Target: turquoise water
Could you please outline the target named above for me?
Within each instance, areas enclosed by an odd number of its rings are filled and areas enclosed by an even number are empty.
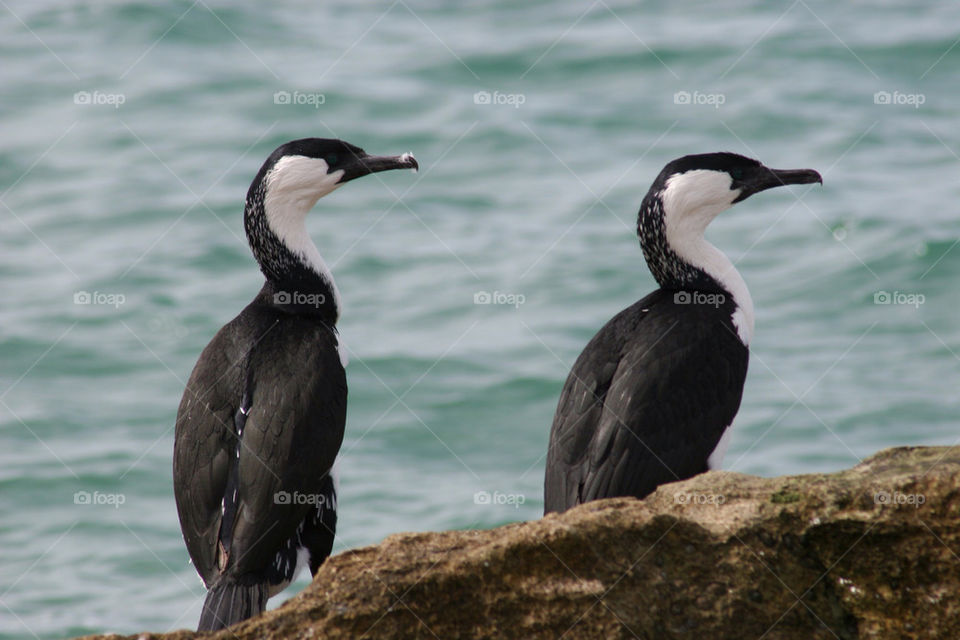
[[[546,438],[559,390],[573,359],[605,320],[654,288],[634,237],[635,211],[662,164],[682,154],[731,149],[778,167],[813,167],[824,173],[825,185],[764,193],[720,216],[708,236],[737,262],[758,308],[750,371],[725,468],[764,476],[845,468],[884,446],[957,442],[960,248],[960,136],[956,125],[960,91],[960,5],[953,3],[865,3],[469,2],[266,6],[263,2],[12,2],[1,6],[0,279],[0,638],[54,638],[89,632],[163,630],[196,625],[203,593],[180,538],[170,479],[173,420],[185,380],[203,346],[257,291],[262,281],[246,247],[241,220],[243,195],[256,169],[277,143],[303,136],[342,137],[375,153],[415,152],[420,174],[397,172],[357,181],[320,202],[307,223],[341,288],[345,307],[340,327],[351,352],[348,432],[341,454],[341,509],[337,551],[376,542],[392,532],[493,526],[540,516]],[[475,293],[511,294],[518,304],[475,305]],[[503,504],[477,504],[481,492],[498,493]],[[96,293],[95,304],[74,304],[77,292]],[[893,304],[874,304],[878,292],[889,292]],[[98,504],[75,504],[77,491]]]

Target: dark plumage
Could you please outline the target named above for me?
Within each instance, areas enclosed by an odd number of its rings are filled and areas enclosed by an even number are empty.
[[[418,167],[412,156],[374,157],[339,140],[307,139],[283,144],[265,162],[248,191],[244,217],[248,242],[267,280],[256,298],[215,336],[202,353],[186,387],[177,416],[173,466],[175,495],[184,539],[196,569],[209,589],[198,630],[220,629],[264,610],[267,599],[289,585],[302,563],[314,573],[332,550],[337,514],[336,486],[330,472],[343,438],[347,400],[347,385],[336,328],[339,296],[331,276],[307,234],[303,219],[316,200],[350,179],[376,171]]]
[[[686,478],[707,470],[707,459],[738,410],[747,369],[748,353],[729,319],[731,302],[716,310],[705,305],[675,305],[672,291],[659,289],[618,314],[590,341],[573,367],[561,395],[551,436],[547,467],[545,502],[547,511],[561,511],[574,505],[600,498],[625,495],[644,496],[660,484]],[[700,366],[685,366],[694,361]]]
[[[590,341],[573,366],[562,391],[551,430],[545,477],[545,512],[562,511],[583,502],[613,496],[644,497],[661,484],[687,478],[718,464],[725,448],[723,439],[739,408],[748,363],[753,311],[748,291],[730,261],[703,239],[703,230],[719,212],[757,192],[774,186],[821,181],[813,170],[771,170],[754,160],[728,153],[685,156],[666,165],[645,196],[638,217],[638,233],[647,264],[661,288],[615,316]]]

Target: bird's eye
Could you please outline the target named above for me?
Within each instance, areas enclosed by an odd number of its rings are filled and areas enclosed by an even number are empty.
[[[325,159],[328,165],[332,167],[334,165],[338,162],[338,156],[335,154],[329,154]]]
[[[741,180],[744,174],[743,169],[738,167],[731,170],[730,174],[734,180]]]

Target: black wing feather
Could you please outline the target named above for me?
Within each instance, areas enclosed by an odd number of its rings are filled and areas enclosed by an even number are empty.
[[[705,462],[739,409],[749,352],[736,333],[731,320],[732,301],[718,306],[676,304],[671,291],[658,290],[614,317],[589,343],[574,365],[565,384],[551,430],[545,484],[545,512],[562,511],[585,501],[614,496],[645,496],[661,484],[686,478],[706,470]]]
[[[219,577],[220,545],[226,540],[228,554],[224,570],[235,575],[260,574],[273,562],[277,552],[296,532],[298,527],[316,508],[313,503],[277,500],[277,494],[319,495],[343,439],[347,391],[345,374],[337,352],[337,338],[331,329],[316,320],[285,314],[255,301],[219,332],[204,351],[190,379],[178,413],[174,457],[174,479],[178,510],[186,544],[197,570],[208,585]],[[226,509],[234,510],[232,518],[222,518],[231,466],[235,467],[237,495],[235,504],[227,494]],[[246,410],[238,455],[235,415],[244,403],[246,393]],[[222,530],[222,523],[233,524],[229,531]]]

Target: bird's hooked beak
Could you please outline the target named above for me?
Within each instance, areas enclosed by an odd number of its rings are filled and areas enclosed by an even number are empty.
[[[737,203],[756,193],[772,188],[792,184],[801,184],[822,183],[822,177],[817,171],[810,169],[791,169],[785,170],[773,169],[763,166],[759,166],[733,186],[740,189],[740,195],[732,202]]]
[[[411,153],[408,152],[397,156],[375,156],[364,154],[355,156],[338,168],[345,172],[339,182],[341,184],[360,177],[374,173],[397,169],[409,169],[418,170],[419,166],[417,161]]]

